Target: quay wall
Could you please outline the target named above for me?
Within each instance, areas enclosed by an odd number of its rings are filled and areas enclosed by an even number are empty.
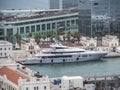
[[[110,52],[103,58],[115,58],[120,57],[120,53],[114,52]]]

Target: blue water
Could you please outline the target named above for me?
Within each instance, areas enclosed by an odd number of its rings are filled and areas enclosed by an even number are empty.
[[[36,9],[34,8],[39,9],[48,9],[49,7],[49,0],[0,0],[0,9]]]
[[[40,73],[44,75],[48,75],[50,77],[62,77],[63,75],[74,76],[72,75],[77,76],[77,75],[82,76],[86,76],[101,75],[107,75],[116,74],[120,74],[120,58],[106,58],[108,59],[104,59],[100,61],[96,61],[84,62],[74,63],[58,64],[54,64],[38,65],[25,65],[27,66],[31,69],[37,71],[41,72]]]

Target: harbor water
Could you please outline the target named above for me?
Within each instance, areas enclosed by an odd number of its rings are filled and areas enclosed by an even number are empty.
[[[62,77],[63,75],[72,76],[94,76],[107,75],[120,74],[120,58],[107,58],[97,61],[81,62],[75,63],[71,63],[55,64],[47,64],[39,65],[41,64],[35,65],[25,65],[29,68],[35,71],[39,71],[40,73],[44,75],[48,75],[50,78],[57,77]]]

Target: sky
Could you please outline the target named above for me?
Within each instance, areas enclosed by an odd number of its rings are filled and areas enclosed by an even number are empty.
[[[34,8],[39,9],[48,9],[49,7],[49,0],[0,0],[0,9],[36,9]]]

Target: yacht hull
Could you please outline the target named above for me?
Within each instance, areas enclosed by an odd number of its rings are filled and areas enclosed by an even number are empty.
[[[61,54],[58,55],[44,56],[45,57],[41,56],[34,58],[28,58],[24,60],[19,61],[19,63],[23,64],[24,65],[39,64],[47,64],[62,63],[68,63],[86,61],[101,60],[101,58],[103,58],[106,54],[107,56],[107,52],[91,52],[93,53],[89,52],[91,53],[79,53],[81,54],[76,53],[67,55],[63,54],[65,55],[59,55]]]

